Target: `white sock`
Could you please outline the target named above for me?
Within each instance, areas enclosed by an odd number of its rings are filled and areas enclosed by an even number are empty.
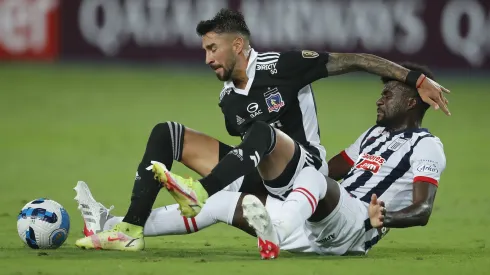
[[[306,221],[315,211],[319,201],[325,197],[327,189],[327,184],[324,175],[312,167],[306,167],[297,176],[293,185],[293,191],[288,196],[282,205],[280,213],[273,222],[278,233],[280,242],[282,242],[288,237],[297,229],[305,224]]]
[[[220,191],[208,198],[200,213],[195,218],[186,218],[181,215],[177,204],[161,207],[153,210],[145,224],[144,229],[144,236],[153,236],[176,235],[188,234],[196,232],[219,222],[231,224],[232,222],[236,206],[241,193],[237,192]],[[113,217],[106,222],[104,226],[104,230],[112,229],[118,223],[122,222],[123,217]]]

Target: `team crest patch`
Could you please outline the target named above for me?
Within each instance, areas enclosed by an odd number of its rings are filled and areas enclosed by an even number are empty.
[[[268,107],[268,109],[269,113],[274,112],[279,112],[279,111],[285,104],[280,93],[278,91],[267,96],[265,100]]]
[[[308,50],[303,50],[302,53],[302,57],[305,58],[316,58],[320,55],[317,52]]]
[[[394,141],[388,146],[388,150],[395,151],[396,151],[402,147],[408,140],[409,139],[403,138],[399,138]]]

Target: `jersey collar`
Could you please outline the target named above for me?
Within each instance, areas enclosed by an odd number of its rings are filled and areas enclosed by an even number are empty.
[[[233,82],[234,81],[227,81],[224,83],[224,87],[227,88],[233,88],[235,92],[236,93],[247,96],[248,94],[254,79],[255,74],[256,62],[256,61],[258,54],[252,47],[251,51],[247,66],[246,72],[248,79],[247,85],[246,85],[245,89],[240,89],[236,88]]]
[[[404,129],[396,131],[389,131],[385,129],[389,134],[393,136],[403,133],[421,133],[426,132],[424,133],[429,133],[429,130],[426,128],[406,128],[408,129]]]

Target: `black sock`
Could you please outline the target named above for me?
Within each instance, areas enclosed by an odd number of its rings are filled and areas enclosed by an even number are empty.
[[[264,122],[255,122],[249,129],[245,135],[241,144],[231,151],[224,157],[220,161],[207,177],[205,177],[200,180],[201,183],[208,193],[209,196],[218,192],[240,177],[249,174],[255,170],[263,156],[269,154],[275,147],[276,138],[274,129]]]
[[[158,161],[164,164],[170,170],[172,166],[173,160],[181,161],[183,146],[183,141],[185,128],[183,125],[173,122],[159,123],[154,127],[148,140],[146,150],[142,160],[138,167],[131,198],[131,202],[127,214],[122,221],[135,225],[144,226],[151,212],[153,205],[162,186],[160,182],[154,179],[154,173],[145,169],[151,165],[151,161]]]

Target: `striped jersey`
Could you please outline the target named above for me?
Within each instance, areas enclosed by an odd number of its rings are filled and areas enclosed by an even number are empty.
[[[321,78],[327,77],[326,63],[328,59],[328,53],[318,53],[309,51],[269,52],[259,53],[252,49],[250,55],[246,71],[248,78],[247,86],[243,89],[236,88],[232,81],[225,82],[221,92],[219,105],[224,115],[227,131],[234,136],[243,136],[251,124],[256,121],[263,121],[282,131],[300,144],[315,157],[317,164],[321,166],[318,160],[326,160],[326,150],[320,143],[320,133],[314,96],[311,87],[311,83]]]
[[[374,126],[365,132],[351,145],[340,154],[351,164],[352,168],[343,180],[342,185],[347,191],[364,202],[369,203],[373,193],[377,195],[379,199],[385,202],[387,208],[393,211],[399,210],[412,204],[413,183],[419,181],[429,182],[437,186],[446,164],[446,160],[442,144],[439,138],[433,135],[426,129],[419,128],[393,132],[386,131],[384,127]]]

